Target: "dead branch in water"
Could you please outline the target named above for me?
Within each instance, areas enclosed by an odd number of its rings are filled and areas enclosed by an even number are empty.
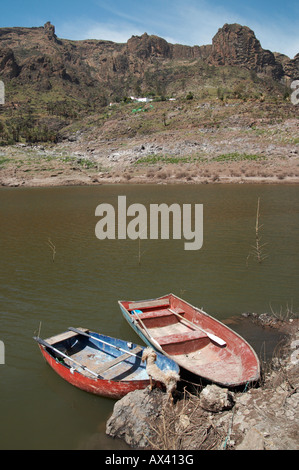
[[[51,249],[52,251],[52,259],[53,263],[55,261],[56,249],[55,245],[52,242],[50,238],[49,237],[47,244]]]
[[[247,260],[247,265],[250,255],[253,255],[258,262],[259,263],[263,263],[261,262],[269,256],[263,252],[263,248],[268,244],[266,243],[261,243],[262,238],[260,234],[260,231],[263,226],[264,225],[260,225],[259,218],[260,220],[260,198],[258,198],[257,211],[256,215],[255,236],[255,245],[251,247],[253,249],[248,255]]]

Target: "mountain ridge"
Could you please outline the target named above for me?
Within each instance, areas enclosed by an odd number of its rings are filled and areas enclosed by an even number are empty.
[[[125,43],[117,43],[110,41],[91,39],[76,41],[58,38],[55,32],[55,27],[48,21],[44,26],[31,28],[16,27],[10,28],[0,28],[0,75],[5,78],[15,78],[24,79],[28,78],[28,67],[33,73],[37,67],[40,73],[38,79],[43,75],[50,76],[51,72],[60,73],[62,79],[77,82],[83,77],[75,67],[81,67],[83,72],[92,79],[103,81],[115,73],[122,74],[130,73],[142,75],[144,68],[148,68],[149,64],[170,60],[203,60],[208,66],[238,66],[249,69],[259,74],[272,77],[276,80],[282,80],[286,81],[297,79],[299,75],[299,53],[292,59],[279,53],[274,53],[263,48],[252,30],[246,26],[242,26],[238,24],[226,24],[218,30],[212,40],[212,44],[197,46],[190,46],[169,43],[163,38],[145,33],[140,36],[133,36]],[[47,70],[47,61],[50,57],[54,65],[52,70]]]
[[[197,46],[171,44],[161,37],[145,33],[140,36],[132,36],[125,44],[105,40],[87,39],[76,41],[57,37],[54,26],[48,21],[44,26],[29,28],[22,27],[0,28],[0,79],[5,85],[5,105],[0,107],[0,143],[17,142],[21,139],[29,142],[58,140],[62,129],[66,129],[74,122],[83,121],[87,116],[101,114],[110,103],[127,102],[129,96],[150,97],[160,101],[168,98],[209,100],[242,99],[286,99],[290,94],[290,83],[299,78],[299,53],[292,59],[282,54],[263,49],[253,31],[249,27],[236,24],[226,24],[218,30],[212,40],[212,44]]]

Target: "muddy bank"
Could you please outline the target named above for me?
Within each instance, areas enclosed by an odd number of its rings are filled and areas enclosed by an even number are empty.
[[[296,450],[299,446],[299,431],[298,427],[299,409],[299,319],[288,321],[275,321],[271,324],[263,323],[265,327],[278,329],[285,337],[284,342],[279,345],[270,363],[264,364],[261,380],[257,386],[239,391],[233,391],[212,385],[207,385],[190,392],[188,385],[177,391],[175,405],[171,406],[164,392],[156,389],[151,392],[148,389],[131,393],[116,403],[113,413],[107,423],[106,432],[111,436],[121,438],[133,448],[164,450]],[[254,316],[253,321],[268,321],[265,316],[259,320]]]
[[[299,182],[298,124],[298,119],[288,119],[283,122],[274,124],[252,125],[234,122],[234,126],[208,129],[204,128],[194,128],[171,131],[166,127],[162,132],[156,132],[151,135],[130,137],[125,135],[118,135],[117,121],[113,130],[115,137],[109,136],[102,130],[100,135],[87,135],[82,131],[78,131],[57,144],[32,145],[20,144],[0,148],[0,185],[14,187],[116,184],[200,184],[221,183],[276,184],[280,183],[295,184]]]
[[[71,165],[62,163],[54,166],[44,165],[43,167],[25,164],[18,167],[11,166],[0,169],[0,187],[43,187],[66,186],[90,186],[116,184],[214,184],[299,184],[299,178],[297,171],[297,164],[291,165],[279,159],[269,173],[263,164],[228,163],[224,165],[213,163],[202,163],[200,167],[183,163],[177,166],[162,164],[155,167],[151,166],[137,168],[133,165],[125,166],[120,165],[108,171],[99,171],[82,167],[75,163]]]

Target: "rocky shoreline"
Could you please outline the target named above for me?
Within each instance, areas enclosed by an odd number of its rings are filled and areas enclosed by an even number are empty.
[[[40,157],[36,157],[36,162],[27,162],[26,150],[21,152],[22,157],[18,159],[17,164],[12,161],[11,154],[16,151],[15,147],[0,151],[0,158],[10,160],[10,164],[0,168],[0,187],[44,187],[67,186],[91,186],[113,184],[299,184],[299,171],[297,159],[292,161],[287,161],[283,159],[277,159],[271,165],[271,172],[263,162],[227,162],[223,164],[216,162],[202,162],[200,166],[184,163],[174,166],[163,162],[156,165],[135,167],[135,165],[121,163],[108,170],[98,170],[97,164],[90,164],[88,158],[75,154],[70,157],[65,157],[62,151],[57,158],[57,152],[53,152],[53,157],[42,157],[45,161],[40,165]]]
[[[260,322],[265,328],[277,328],[285,334],[285,341],[280,346],[272,360],[263,371],[260,385],[239,391],[233,391],[213,385],[207,385],[190,393],[185,387],[177,392],[175,405],[171,407],[165,393],[157,389],[132,392],[116,403],[112,415],[107,422],[106,433],[110,436],[124,440],[132,448],[145,450],[297,450],[299,446],[299,431],[298,427],[299,409],[299,319],[279,321],[268,315],[259,318],[253,315],[252,320]]]
[[[298,120],[292,117],[281,122],[269,124],[250,119],[251,108],[244,108],[249,115],[238,119],[238,115],[229,115],[219,128],[192,127],[173,131],[167,127],[161,132],[155,132],[151,135],[130,137],[130,131],[122,132],[123,120],[108,120],[101,130],[91,134],[81,130],[66,136],[61,143],[54,144],[32,145],[21,143],[11,146],[0,147],[0,186],[17,187],[39,187],[112,184],[208,184],[212,183],[237,184],[298,184],[299,180]],[[222,112],[224,107],[214,104],[213,113]],[[175,110],[167,115],[179,117],[181,112]],[[190,120],[195,111],[190,112]],[[212,105],[207,103],[209,111]],[[233,108],[229,108],[230,114]]]

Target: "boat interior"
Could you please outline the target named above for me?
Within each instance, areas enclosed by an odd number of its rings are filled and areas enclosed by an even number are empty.
[[[257,375],[258,369],[256,356],[242,338],[220,322],[195,307],[172,294],[153,300],[132,302],[128,301],[121,302],[122,308],[126,310],[130,316],[134,318],[135,325],[146,337],[147,333],[158,342],[164,352],[178,363],[183,368],[195,374],[217,383],[231,385],[239,384],[251,379]]]
[[[141,302],[133,302],[128,304],[128,309],[131,314],[135,316],[136,321],[141,329],[144,325],[150,334],[160,345],[165,352],[170,355],[176,355],[187,354],[203,348],[212,342],[205,332],[201,330],[199,326],[189,321],[186,317],[186,311],[184,308],[172,306],[168,297],[163,299]]]
[[[62,361],[66,366],[75,370],[89,377],[95,378],[96,377],[87,370],[90,370],[99,375],[99,378],[118,381],[123,380],[147,380],[146,366],[141,360],[143,348],[137,345],[132,345],[124,341],[115,348],[111,342],[111,345],[94,340],[71,331],[67,331],[59,335],[47,339],[46,342],[53,347],[67,356],[68,358],[62,357],[49,347],[46,351],[56,359]],[[92,336],[98,339],[103,338],[103,342],[109,338],[92,332]],[[90,331],[86,329],[81,329],[85,334]],[[125,351],[120,351],[117,347],[121,347]]]

